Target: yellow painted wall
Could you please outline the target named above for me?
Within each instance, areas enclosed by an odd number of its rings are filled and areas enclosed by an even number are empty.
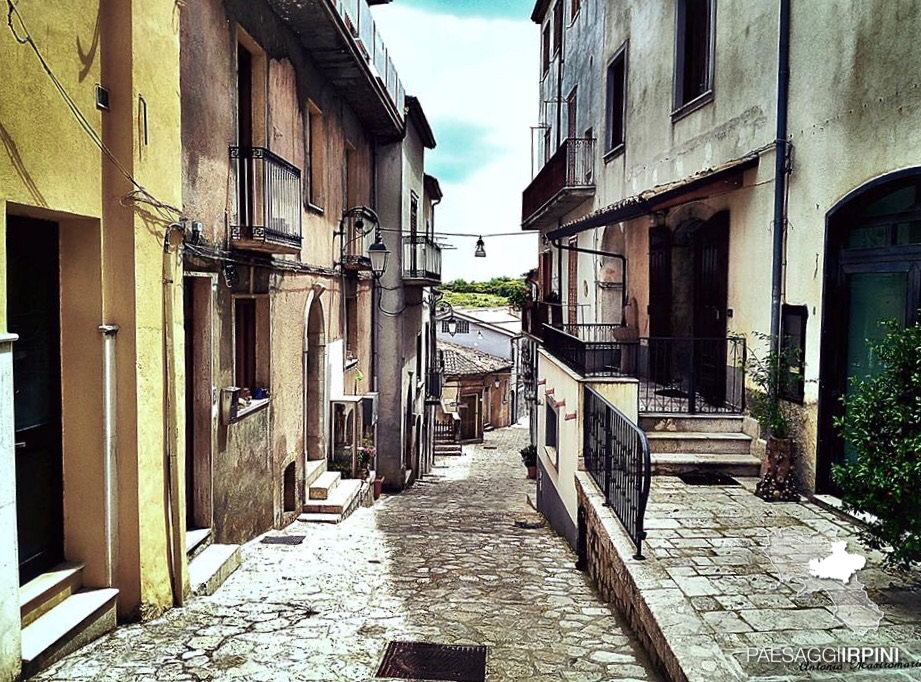
[[[65,554],[86,562],[85,583],[96,587],[103,581],[103,535],[98,526],[101,509],[101,412],[81,409],[77,397],[91,405],[101,405],[101,380],[87,369],[101,366],[102,338],[96,328],[104,322],[121,326],[117,339],[119,548],[120,558],[116,581],[121,615],[152,615],[171,605],[164,450],[166,434],[164,404],[181,405],[182,357],[181,294],[173,287],[174,311],[170,324],[175,337],[176,372],[168,402],[165,398],[163,291],[163,238],[167,223],[179,214],[152,210],[148,205],[122,206],[133,186],[84,131],[28,45],[19,44],[5,25],[0,33],[0,62],[4,65],[0,96],[0,203],[9,214],[37,216],[62,224],[62,273],[76,288],[62,297],[62,327],[75,333],[64,335],[62,347],[64,402]],[[172,0],[51,0],[41,3],[20,3],[19,10],[36,45],[94,133],[106,144],[123,168],[160,201],[181,208],[178,4]],[[95,107],[95,85],[102,82],[110,92],[110,110],[103,112]],[[5,258],[0,258],[0,329],[5,329]],[[181,410],[171,432],[174,452],[182,452]],[[5,220],[0,216],[0,256],[3,252]],[[83,289],[88,297],[78,302],[71,294]],[[14,18],[14,26],[23,37],[27,31]],[[167,272],[177,273],[174,255]]]

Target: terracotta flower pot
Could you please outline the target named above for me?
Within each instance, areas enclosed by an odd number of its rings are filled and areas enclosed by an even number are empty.
[[[385,477],[379,476],[374,480],[373,485],[373,495],[375,500],[379,498],[382,492],[383,484],[385,480]]]
[[[526,469],[528,469],[528,479],[534,480],[537,476],[537,467],[535,466],[530,466]]]

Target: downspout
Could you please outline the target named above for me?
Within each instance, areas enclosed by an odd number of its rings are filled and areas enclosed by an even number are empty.
[[[619,259],[622,264],[622,277],[621,281],[622,289],[622,313],[621,326],[625,326],[625,321],[626,307],[628,302],[627,283],[627,260],[625,255],[594,249],[589,249],[575,246],[563,245],[559,237],[551,242],[559,251],[560,255],[563,250]]]
[[[371,296],[371,342],[372,346],[371,359],[371,374],[370,381],[371,391],[378,392],[378,339],[379,339],[377,302],[376,298],[378,285],[376,278],[372,277]],[[377,202],[378,190],[378,153],[377,140],[371,146],[372,157],[371,174],[371,207],[377,214],[378,208]],[[375,424],[375,446],[377,444]]]
[[[118,554],[117,533],[117,500],[116,439],[117,434],[115,353],[116,349],[116,335],[119,329],[118,325],[104,324],[97,327],[103,336],[103,418],[104,440],[103,462],[104,476],[104,494],[105,576],[105,587],[113,587],[116,583]]]
[[[176,375],[174,328],[174,291],[176,276],[181,277],[181,265],[177,276],[177,268],[173,261],[173,249],[170,238],[174,229],[180,234],[180,244],[183,229],[181,224],[174,223],[167,227],[163,244],[163,323],[165,367],[164,384],[164,439],[168,481],[167,491],[169,511],[168,519],[170,528],[169,546],[170,575],[174,606],[184,606],[184,594],[183,564],[184,556],[184,524],[181,512],[181,499],[182,483],[179,470],[177,412],[178,406],[173,399],[173,392],[177,386]],[[176,251],[178,261],[179,248],[177,244]]]
[[[777,81],[774,196],[772,258],[772,287],[770,340],[772,349],[779,352],[781,340],[780,320],[783,295],[783,282],[785,225],[786,221],[785,208],[788,152],[787,135],[788,98],[789,94],[790,0],[780,0]]]

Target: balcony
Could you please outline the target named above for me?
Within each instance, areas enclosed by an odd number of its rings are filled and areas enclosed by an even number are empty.
[[[639,381],[639,408],[641,412],[692,414],[739,414],[745,407],[745,386],[746,342],[740,338],[708,338],[632,337],[628,327],[608,324],[585,324],[553,326],[545,323],[543,339],[546,351],[584,378],[615,377],[633,377]]]
[[[584,138],[572,138],[566,140],[543,167],[523,193],[522,200],[522,229],[540,229],[556,225],[558,220],[589,198],[595,194],[594,167],[594,139]]]
[[[404,235],[403,240],[403,278],[405,283],[424,286],[440,284],[441,280],[441,247],[430,237],[422,235]]]
[[[265,148],[257,147],[230,147],[230,157],[234,165],[236,184],[236,220],[231,226],[231,242],[234,247],[245,250],[276,254],[299,254],[302,242],[301,173],[299,169]]]
[[[373,18],[370,5],[384,4],[382,0],[299,0],[268,0],[269,4],[296,34],[311,57],[341,94],[369,130],[387,142],[401,139],[404,132],[405,91],[391,57]]]

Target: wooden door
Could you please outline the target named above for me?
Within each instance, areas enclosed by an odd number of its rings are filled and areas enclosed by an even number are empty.
[[[568,325],[574,325],[578,324],[578,252],[571,250],[568,253],[568,275],[567,279],[568,291],[567,297],[568,309]],[[570,247],[575,248],[577,245],[577,237],[571,237],[568,243]]]
[[[459,408],[461,419],[461,440],[465,441],[474,440],[480,437],[479,430],[481,398],[480,394],[469,394],[461,396]]]
[[[706,401],[715,406],[723,406],[726,393],[726,350],[728,278],[729,234],[729,212],[723,212],[714,216],[698,230],[695,236],[695,271],[694,324],[695,347],[694,352],[697,390]]]
[[[17,515],[20,583],[24,583],[63,560],[63,471],[62,460],[59,259],[58,227],[56,223],[9,217],[7,229],[7,286],[9,331],[20,336],[14,345],[13,364]]]
[[[672,346],[666,338],[671,336],[672,292],[672,264],[671,259],[672,237],[670,229],[664,226],[651,228],[649,234],[649,300],[648,307],[650,339],[648,365],[650,377],[653,381],[664,385],[670,383]]]

